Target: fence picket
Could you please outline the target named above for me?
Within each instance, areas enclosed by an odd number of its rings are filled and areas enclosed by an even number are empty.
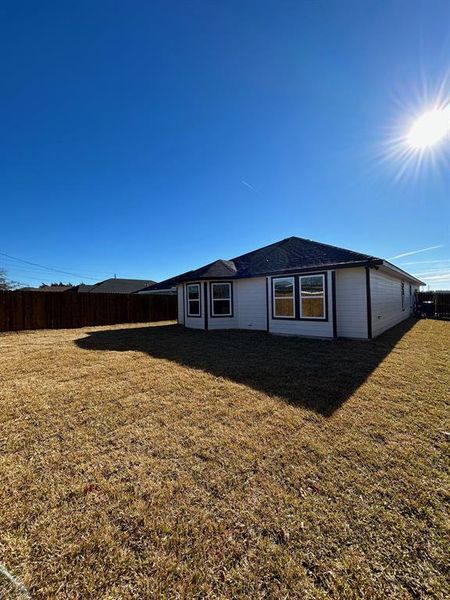
[[[177,296],[125,294],[100,294],[61,292],[18,291],[0,291],[0,331],[14,331],[28,329],[67,328],[137,322],[151,322],[176,319],[177,311]]]

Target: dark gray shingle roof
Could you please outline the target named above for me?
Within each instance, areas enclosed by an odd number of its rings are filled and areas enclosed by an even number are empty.
[[[78,285],[71,288],[67,291],[78,293],[87,293],[96,285],[86,284],[83,283]]]
[[[376,257],[294,236],[239,256],[229,261],[217,260],[198,269],[190,271],[151,286],[151,289],[163,289],[185,281],[193,281],[203,279],[226,278],[247,278],[268,275],[291,270],[315,269],[345,266],[352,264],[365,264],[369,261],[381,261]]]
[[[151,280],[129,279],[111,278],[93,285],[88,291],[90,293],[133,293],[141,290],[147,287],[152,286],[155,282]]]

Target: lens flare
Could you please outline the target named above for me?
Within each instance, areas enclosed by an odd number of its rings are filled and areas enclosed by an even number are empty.
[[[442,181],[442,177],[447,178],[449,173],[450,157],[450,68],[440,79],[433,84],[423,75],[418,74],[417,80],[414,84],[408,83],[397,89],[393,95],[393,112],[389,123],[378,126],[378,138],[377,145],[369,159],[373,169],[379,171],[383,168],[383,175],[392,175],[394,183],[409,182],[419,183],[421,179],[425,181],[431,175]]]
[[[420,150],[430,148],[441,142],[444,138],[450,134],[450,105],[441,109],[433,109],[425,112],[414,122],[407,136],[406,141],[409,147],[413,149]]]

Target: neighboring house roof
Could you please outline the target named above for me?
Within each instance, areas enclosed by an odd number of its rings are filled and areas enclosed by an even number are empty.
[[[44,285],[46,286],[34,287],[26,287],[18,288],[17,291],[30,291],[51,292],[64,292],[72,289],[73,287],[74,286],[58,285]]]
[[[360,266],[390,265],[380,258],[346,249],[298,237],[293,236],[254,251],[241,255],[231,260],[217,260],[199,268],[161,282],[150,287],[154,290],[167,288],[183,282],[207,279],[223,279],[248,278],[289,272]],[[419,282],[416,278],[394,267],[397,271],[401,271],[411,279]]]
[[[91,288],[87,290],[78,290],[82,292],[86,291],[89,293],[133,293],[143,289],[154,284],[155,282],[151,280],[127,279],[111,278],[91,286],[84,286]]]
[[[96,284],[91,285],[85,284],[80,284],[76,286],[74,286],[68,291],[79,293],[86,293],[90,291]]]
[[[143,289],[145,290],[140,290],[137,292],[138,294],[157,295],[167,295],[171,296],[177,294],[177,290],[175,286],[168,288],[164,288],[152,289],[152,286],[148,287]]]

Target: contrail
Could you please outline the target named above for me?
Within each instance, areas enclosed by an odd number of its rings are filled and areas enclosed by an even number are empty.
[[[241,180],[241,182],[242,184],[250,189],[255,192],[257,191],[253,186],[244,180]]]
[[[421,264],[427,264],[425,265],[436,263],[445,263],[450,262],[450,259],[431,259],[433,260],[417,261],[413,261],[402,263],[397,266],[403,266]]]
[[[430,277],[425,276],[424,279],[429,280],[433,280],[450,281],[450,273],[443,273],[439,275],[428,276]]]
[[[417,250],[413,251],[406,252],[389,258],[387,259],[390,260],[397,259],[406,256],[408,256],[440,248],[444,247],[443,243],[442,245],[438,245]]]

